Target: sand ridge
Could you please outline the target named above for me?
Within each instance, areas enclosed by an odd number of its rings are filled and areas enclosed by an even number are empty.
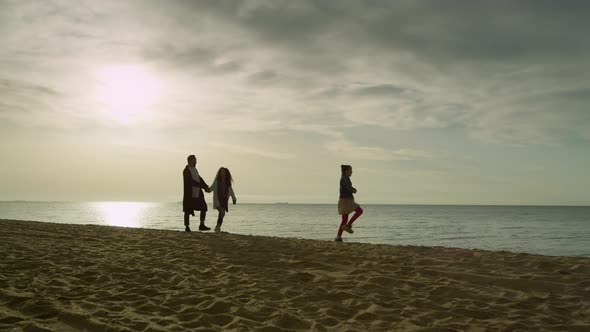
[[[317,331],[485,331],[489,330],[590,331],[590,257],[554,257],[514,253],[432,247],[395,246],[241,235],[157,230],[85,225],[74,225],[2,220],[0,226],[0,330],[51,331]]]

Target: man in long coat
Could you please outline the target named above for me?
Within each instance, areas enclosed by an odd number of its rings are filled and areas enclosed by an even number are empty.
[[[183,172],[183,205],[185,232],[191,232],[190,226],[189,215],[195,216],[194,211],[200,211],[200,221],[199,230],[209,230],[211,229],[204,224],[207,210],[207,203],[205,202],[203,188],[206,192],[210,192],[210,188],[199,174],[196,168],[197,159],[196,159],[195,155],[190,155],[186,158],[188,163]]]

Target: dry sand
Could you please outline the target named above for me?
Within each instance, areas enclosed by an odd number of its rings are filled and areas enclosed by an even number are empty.
[[[330,331],[395,331],[412,330],[435,331],[503,331],[507,330],[540,331],[590,331],[590,257],[552,257],[536,255],[442,248],[378,245],[223,234],[172,231],[0,220],[0,331],[27,331],[271,331],[294,330]]]

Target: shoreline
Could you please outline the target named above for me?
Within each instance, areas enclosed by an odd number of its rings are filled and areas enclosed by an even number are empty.
[[[506,250],[495,250],[479,248],[468,248],[437,245],[409,245],[401,244],[379,243],[354,241],[354,237],[347,237],[343,244],[351,244],[373,246],[380,246],[408,248],[423,248],[447,250],[469,251],[495,253],[503,253],[517,255],[527,255],[554,258],[586,258],[590,259],[590,255],[556,255],[544,254]],[[97,224],[89,223],[84,224],[64,223],[49,221],[26,220],[16,219],[0,219],[0,224],[3,222],[15,222],[38,223],[69,226],[82,226],[131,229],[140,230],[146,230],[170,232],[179,232],[184,233],[183,226],[179,226],[178,229],[171,229],[114,225]],[[222,231],[222,235],[227,236],[240,236],[261,238],[270,239],[279,239],[300,241],[307,241],[334,242],[333,239],[324,239],[268,235],[233,233]],[[193,227],[192,234],[214,234],[213,227],[208,231],[199,231],[195,225],[190,225]]]
[[[249,235],[205,233],[95,225],[62,224],[28,221],[0,220],[0,250],[6,257],[0,264],[0,329],[20,328],[41,331],[72,329],[168,331],[197,330],[310,330],[325,331],[358,330],[438,330],[533,329],[590,330],[590,258],[583,256],[548,256],[503,251],[345,242]]]

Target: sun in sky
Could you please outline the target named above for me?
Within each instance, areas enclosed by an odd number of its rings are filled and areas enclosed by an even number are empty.
[[[110,65],[99,68],[96,73],[98,83],[95,96],[101,112],[105,113],[108,117],[118,122],[131,124],[142,120],[150,116],[150,109],[160,100],[162,93],[162,85],[157,75],[146,68],[138,65]]]

